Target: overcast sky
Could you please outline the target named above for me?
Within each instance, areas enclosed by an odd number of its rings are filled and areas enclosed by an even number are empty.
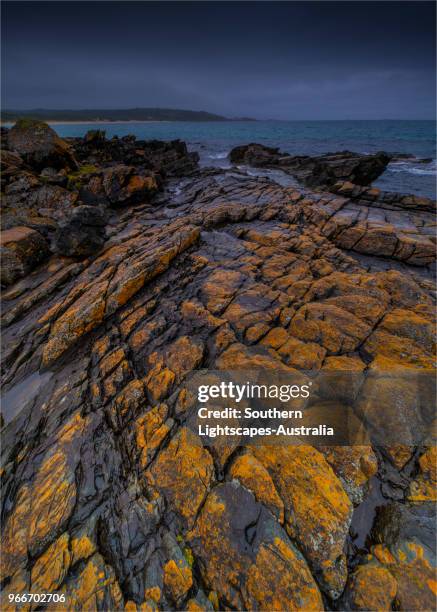
[[[435,114],[435,7],[434,2],[184,2],[17,2],[2,2],[2,105],[9,109],[52,108],[122,108],[150,106],[205,110],[231,116],[285,119],[330,119],[433,118]]]

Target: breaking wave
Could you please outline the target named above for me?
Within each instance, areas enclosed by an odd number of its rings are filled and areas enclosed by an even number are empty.
[[[228,156],[228,152],[226,151],[224,152],[214,153],[210,153],[208,156],[209,158],[214,159],[226,159]]]
[[[388,169],[392,172],[398,173],[405,172],[416,175],[432,176],[437,174],[437,166],[436,159],[428,163],[418,162],[412,161],[401,161],[393,162],[389,165]]]

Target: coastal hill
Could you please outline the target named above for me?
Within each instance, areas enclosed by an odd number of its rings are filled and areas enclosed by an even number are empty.
[[[158,108],[132,108],[130,109],[99,109],[65,110],[45,109],[13,110],[5,110],[1,115],[2,122],[13,122],[23,118],[35,119],[47,121],[162,121],[229,121],[238,119],[232,119],[219,115],[203,111],[198,111],[178,109]],[[241,120],[251,120],[247,118],[238,118]]]

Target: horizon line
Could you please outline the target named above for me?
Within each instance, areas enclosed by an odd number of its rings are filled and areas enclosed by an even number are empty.
[[[240,121],[308,121],[432,121],[437,122],[437,116],[433,117],[358,117],[354,118],[310,117],[281,118],[267,117],[229,117],[208,111],[190,111],[196,113],[206,113],[212,115],[216,115],[221,117],[220,123],[228,121],[234,123]],[[12,109],[3,109],[0,114],[2,116],[9,113],[27,113],[34,109]],[[154,122],[159,123],[188,123],[180,119],[155,119]],[[75,112],[98,110],[112,110],[117,111],[132,110],[136,107],[132,107],[132,109],[117,108],[109,109],[95,109],[89,108],[79,109],[75,109]],[[76,123],[94,123],[93,119],[85,119],[69,120],[65,119],[65,121],[73,121]],[[115,123],[123,123],[127,120],[121,120],[101,119],[100,122]],[[192,109],[176,109],[164,107],[152,107],[161,110],[182,110],[188,112]],[[37,110],[46,111],[54,110],[63,112],[74,109],[48,109],[41,108]],[[41,118],[41,121],[56,121],[62,124],[62,120],[54,118],[52,119]],[[202,121],[196,121],[196,123],[217,123],[217,121],[211,120],[206,120]],[[15,120],[5,120],[2,118],[1,123],[13,123]],[[132,119],[132,123],[141,123],[146,120],[137,119],[139,120]]]

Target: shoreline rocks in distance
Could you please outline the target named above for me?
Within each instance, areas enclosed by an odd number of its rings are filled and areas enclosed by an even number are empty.
[[[198,154],[189,152],[185,144],[179,140],[168,142],[137,140],[134,135],[107,140],[103,130],[91,130],[82,138],[61,139],[52,128],[40,121],[20,120],[9,130],[2,127],[2,189],[3,197],[2,226],[5,231],[18,226],[29,228],[29,232],[9,240],[3,261],[2,282],[8,284],[25,275],[52,252],[79,258],[97,254],[105,241],[105,225],[114,208],[149,202],[162,190],[163,182],[170,177],[188,175],[197,169]],[[33,232],[37,232],[49,247],[35,251],[30,245],[36,247],[37,241]]]
[[[344,151],[336,153],[327,153],[319,156],[293,155],[280,152],[278,148],[273,148],[255,143],[236,147],[228,154],[232,164],[244,164],[259,167],[280,169],[292,175],[308,187],[328,187],[339,181],[349,181],[357,185],[365,186],[376,180],[385,170],[392,157],[384,152],[368,155]]]

